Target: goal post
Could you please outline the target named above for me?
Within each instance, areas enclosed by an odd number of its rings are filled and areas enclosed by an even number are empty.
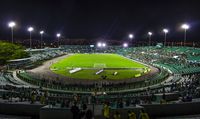
[[[106,64],[102,63],[94,63],[94,66],[92,67],[97,68],[106,68]]]

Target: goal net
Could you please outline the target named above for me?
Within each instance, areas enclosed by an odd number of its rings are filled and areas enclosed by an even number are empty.
[[[94,66],[94,68],[106,68],[106,64],[102,63],[95,63]]]

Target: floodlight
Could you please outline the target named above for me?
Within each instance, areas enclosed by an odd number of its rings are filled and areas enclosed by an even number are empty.
[[[61,35],[62,34],[58,33],[55,35],[59,38]]]
[[[102,46],[105,47],[106,47],[106,43],[102,43]]]
[[[97,44],[98,47],[102,47],[102,43],[100,42],[98,43]]]
[[[165,33],[168,33],[170,31],[167,29],[163,29],[164,34]]]
[[[12,21],[8,23],[8,27],[12,28],[11,29],[11,33],[12,43],[14,42],[13,33],[13,28],[16,24],[16,23]]]
[[[183,24],[181,27],[181,28],[186,30],[190,28],[191,27],[187,24]]]
[[[12,28],[16,25],[16,23],[12,21],[8,23],[8,26]]]
[[[152,32],[148,32],[148,34],[150,37],[153,33]]]
[[[44,31],[40,31],[41,36],[43,33],[44,35]]]
[[[35,29],[33,27],[29,27],[28,30],[30,32],[31,32]]]
[[[30,33],[30,50],[32,48],[32,44],[31,33],[34,29],[33,27],[28,27],[28,29],[27,29]]]
[[[42,48],[42,43],[44,31],[43,30],[39,32],[41,36],[40,44],[41,46],[41,50]]]
[[[184,29],[184,45],[185,47],[187,36],[187,29],[189,29],[191,27],[187,24],[182,24],[181,28]]]
[[[124,42],[123,47],[127,48],[125,47],[128,47],[128,45],[129,44],[125,43]]]
[[[134,37],[133,34],[129,34],[129,38],[132,39]]]
[[[167,34],[169,31],[169,30],[165,28],[163,29],[164,35],[164,46],[166,46]]]

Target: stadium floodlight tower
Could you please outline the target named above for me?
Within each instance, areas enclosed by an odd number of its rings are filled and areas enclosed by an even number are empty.
[[[28,26],[28,32],[30,32],[30,50],[32,47],[32,43],[31,34],[34,29],[34,28],[30,26],[29,28]]]
[[[13,33],[13,29],[16,25],[17,24],[13,21],[12,21],[8,23],[8,27],[12,28],[11,29],[11,33],[12,43],[14,42]]]
[[[134,42],[132,41],[134,37],[134,35],[133,34],[129,34],[128,36],[131,42],[131,44]]]
[[[166,41],[167,37],[166,39],[167,35],[167,32],[168,34],[169,30],[165,28],[164,30],[163,28],[164,36],[164,48],[166,45]]]
[[[60,33],[57,33],[56,36],[58,39],[58,48],[59,46],[59,42],[61,35]]]
[[[41,50],[42,48],[42,43],[44,31],[42,31],[44,30],[40,31],[41,39],[40,44],[41,42]]]
[[[154,34],[152,32],[148,32],[149,40],[149,47],[151,44],[151,36]]]
[[[123,43],[123,47],[126,48],[128,47],[128,44],[127,43]]]
[[[187,24],[182,24],[181,28],[184,29],[184,47],[186,43],[186,39],[187,35],[186,37],[187,33],[187,30],[191,27]]]

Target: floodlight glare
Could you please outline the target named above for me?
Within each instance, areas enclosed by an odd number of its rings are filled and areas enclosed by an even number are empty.
[[[191,27],[187,24],[183,24],[181,27],[181,28],[186,30],[190,28]]]
[[[43,33],[44,35],[44,31],[40,31],[41,36]]]
[[[30,32],[34,30],[34,28],[33,27],[29,27],[28,30]]]
[[[165,33],[168,33],[170,31],[167,29],[163,29],[164,34]]]
[[[55,35],[59,38],[61,35],[62,34],[58,33]]]
[[[148,32],[148,34],[150,37],[153,33],[152,32]]]
[[[128,47],[128,45],[129,44],[125,43],[124,42],[123,47],[127,48],[125,47]]]
[[[12,28],[16,25],[16,23],[12,21],[8,23],[8,26]]]

